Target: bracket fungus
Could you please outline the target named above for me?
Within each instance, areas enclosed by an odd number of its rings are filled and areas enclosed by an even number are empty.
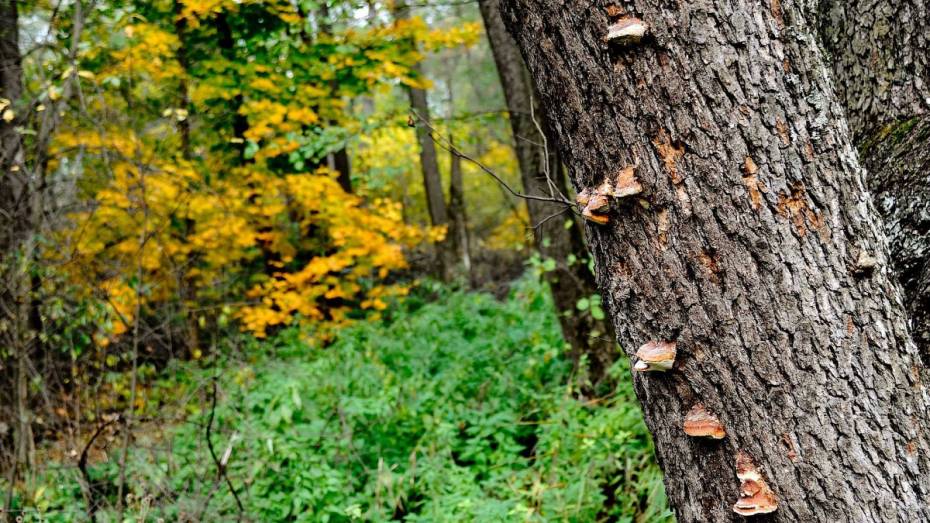
[[[621,199],[641,193],[642,187],[635,175],[635,167],[627,166],[619,171],[614,177],[605,179],[603,183],[594,189],[586,188],[577,195],[576,202],[582,209],[581,214],[587,220],[603,225],[609,221],[608,213],[611,199]]]
[[[716,415],[706,409],[704,405],[699,403],[691,408],[685,417],[683,428],[685,433],[689,436],[716,439],[721,439],[725,437],[726,433],[724,428]]]
[[[636,353],[637,361],[632,369],[640,372],[653,371],[663,372],[672,369],[675,359],[677,351],[676,346],[676,342],[660,341],[650,341],[640,347]]]
[[[620,170],[610,185],[606,182],[601,186],[611,196],[618,199],[638,194],[642,192],[642,187],[635,175],[635,166],[627,166]]]
[[[604,38],[607,43],[633,44],[638,43],[643,37],[648,29],[648,26],[641,20],[635,17],[623,17],[608,27],[608,32]]]
[[[609,220],[607,213],[609,210],[609,199],[606,195],[596,191],[592,192],[588,188],[578,194],[576,201],[582,209],[581,213],[584,218],[588,220],[602,225],[607,223]]]
[[[854,269],[855,274],[860,275],[867,275],[873,272],[876,268],[879,260],[864,250],[859,252]]]
[[[767,484],[750,456],[740,450],[736,457],[737,478],[741,481],[739,498],[732,508],[734,512],[743,516],[750,516],[774,512],[778,507],[776,496]]]

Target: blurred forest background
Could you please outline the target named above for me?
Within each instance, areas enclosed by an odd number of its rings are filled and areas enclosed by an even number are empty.
[[[651,442],[600,302],[574,201],[515,46],[501,24],[496,0],[413,2],[287,0],[3,1],[0,16],[0,274],[0,508],[9,521],[671,521]]]

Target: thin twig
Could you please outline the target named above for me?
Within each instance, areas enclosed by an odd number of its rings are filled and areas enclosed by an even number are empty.
[[[230,491],[234,498],[238,508],[239,514],[238,520],[241,521],[244,513],[244,508],[238,495],[238,493],[231,481],[226,471],[226,463],[231,452],[231,447],[232,443],[230,441],[230,448],[225,452],[222,460],[217,457],[212,441],[212,427],[215,415],[217,400],[217,378],[214,376],[212,383],[211,402],[211,408],[206,429],[206,440],[209,452],[214,463],[217,469],[217,478],[223,477]]]
[[[572,209],[571,207],[566,207],[552,214],[543,219],[538,223],[533,225],[533,229],[537,229],[550,220],[564,214],[568,211]]]
[[[116,417],[99,426],[87,442],[82,450],[78,464],[78,468],[86,484],[87,494],[88,516],[92,522],[97,522],[96,514],[98,505],[94,490],[93,484],[87,470],[87,461],[89,456],[89,452],[94,442],[103,432],[108,427],[120,419],[118,415]]]
[[[573,208],[575,204],[563,197],[548,197],[529,195],[518,192],[511,187],[498,175],[488,167],[479,161],[466,154],[442,137],[431,124],[414,110],[410,110],[414,121],[418,121],[428,129],[430,138],[441,148],[475,165],[493,178],[513,196],[523,199],[548,202],[567,206]]]

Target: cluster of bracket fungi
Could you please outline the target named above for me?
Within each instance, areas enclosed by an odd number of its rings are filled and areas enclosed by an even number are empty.
[[[641,193],[642,187],[635,175],[635,166],[627,166],[619,171],[614,177],[609,177],[600,185],[593,189],[587,188],[578,193],[576,201],[580,208],[582,216],[588,220],[601,225],[608,223],[610,206],[611,202]]]
[[[601,225],[607,224],[612,202],[642,193],[643,188],[635,175],[635,166],[627,166],[595,188],[586,188],[578,193],[576,201],[585,220]],[[734,512],[743,516],[771,513],[778,509],[777,498],[762,476],[760,471],[750,456],[740,450],[736,457],[737,476],[740,481],[739,497],[733,507]],[[641,372],[666,372],[674,369],[678,343],[674,341],[659,341],[653,340],[646,343],[638,349],[633,370]],[[720,440],[726,437],[726,430],[718,417],[702,403],[696,403],[686,414],[683,423],[683,431],[690,437]],[[616,19],[608,28],[604,41],[609,44],[629,45],[639,43],[648,30],[648,26],[637,17],[623,16]],[[620,14],[616,11],[609,13],[613,19]],[[869,259],[860,265],[869,265]]]
[[[737,476],[741,483],[739,497],[732,510],[743,516],[771,513],[777,509],[777,500],[774,493],[764,480],[761,473],[749,455],[741,451],[736,456]],[[666,372],[674,369],[677,352],[677,342],[652,340],[642,345],[636,352],[636,361],[632,369],[641,372]],[[690,437],[720,440],[726,436],[726,430],[718,417],[702,403],[696,403],[686,414],[683,423],[683,432]]]

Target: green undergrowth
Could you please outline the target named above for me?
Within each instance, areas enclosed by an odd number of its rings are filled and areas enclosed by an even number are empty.
[[[131,493],[126,519],[133,521],[236,521],[240,511],[223,478],[219,479],[204,436],[209,417],[210,373],[218,374],[219,399],[212,424],[213,444],[218,459],[229,453],[227,474],[242,501],[246,521],[406,521],[410,522],[593,521],[659,522],[672,520],[649,437],[631,388],[626,362],[611,369],[619,384],[603,398],[581,398],[573,389],[573,377],[545,285],[529,277],[518,282],[504,302],[481,293],[453,292],[436,286],[430,299],[412,297],[391,309],[384,321],[361,324],[342,331],[332,347],[310,350],[296,332],[286,332],[269,341],[251,341],[246,362],[220,361],[211,369],[184,363],[167,376],[165,384],[202,398],[185,421],[164,430],[161,437],[140,435],[129,456],[126,481]],[[49,468],[26,520],[58,521],[86,520],[86,508],[73,462]],[[114,521],[118,454],[113,448],[108,457],[88,469],[106,506],[98,514],[98,521]]]

